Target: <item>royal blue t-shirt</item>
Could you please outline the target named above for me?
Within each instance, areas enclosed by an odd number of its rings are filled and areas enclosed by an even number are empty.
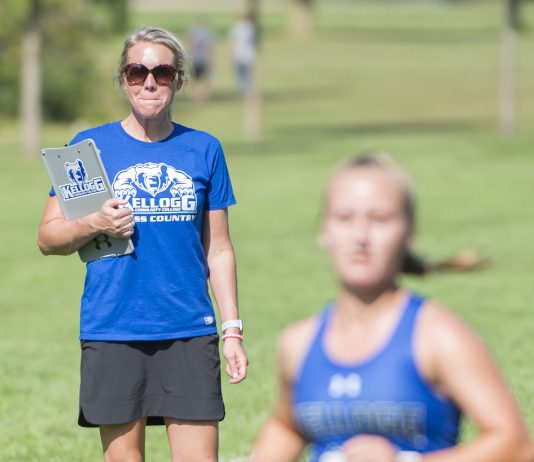
[[[201,240],[204,212],[223,208],[236,204],[222,148],[218,140],[209,134],[175,124],[173,134],[158,142],[143,142],[128,135],[118,121],[81,132],[73,139],[72,144],[91,137],[100,151],[101,157],[116,196],[127,200],[135,218],[135,230],[132,238],[135,248],[133,254],[117,257],[107,257],[88,263],[84,289],[81,302],[80,339],[114,341],[149,341],[191,337],[216,333],[215,315],[208,291],[208,266]]]
[[[352,437],[361,434],[378,435],[388,439],[398,450],[425,453],[457,445],[461,412],[452,401],[440,395],[419,372],[413,356],[413,332],[423,299],[412,293],[408,299],[396,328],[386,345],[370,359],[354,364],[339,364],[329,358],[324,349],[324,337],[336,306],[330,305],[320,315],[317,332],[293,385],[293,413],[298,428],[311,447],[310,462],[320,462],[328,459],[329,454],[337,452],[342,444]]]

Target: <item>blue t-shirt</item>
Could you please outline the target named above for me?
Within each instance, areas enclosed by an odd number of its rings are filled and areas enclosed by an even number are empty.
[[[205,211],[225,208],[236,203],[222,149],[218,140],[209,134],[176,124],[171,135],[160,142],[143,142],[128,135],[118,121],[81,132],[73,139],[72,144],[91,137],[100,151],[101,157],[116,196],[127,200],[135,219],[135,231],[132,239],[136,250],[130,255],[104,258],[88,263],[84,289],[81,302],[80,340],[130,341],[159,340],[191,337],[216,333],[215,315],[208,291],[208,267],[201,239]]]
[[[460,417],[460,412],[454,403],[438,394],[420,374],[414,361],[412,345],[414,326],[424,299],[411,294],[395,330],[388,342],[374,357],[354,365],[340,365],[331,360],[324,351],[323,343],[335,306],[329,306],[321,313],[317,333],[293,385],[293,412],[296,423],[303,436],[311,445],[310,462],[319,462],[328,458],[325,453],[334,452],[346,441],[352,437],[361,434],[379,435],[385,437],[399,450],[424,453],[453,446],[457,443]]]

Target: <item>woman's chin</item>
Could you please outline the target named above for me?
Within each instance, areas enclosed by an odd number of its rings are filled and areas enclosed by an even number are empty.
[[[394,285],[394,281],[389,277],[385,277],[382,275],[377,275],[368,271],[363,274],[351,274],[351,275],[341,279],[341,282],[344,287],[355,293],[369,293],[378,291],[382,291],[386,287]]]

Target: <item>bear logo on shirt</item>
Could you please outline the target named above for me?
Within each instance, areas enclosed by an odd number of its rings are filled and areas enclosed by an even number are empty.
[[[173,197],[187,195],[194,196],[195,194],[192,178],[183,172],[178,170],[173,167],[163,163],[146,163],[144,164],[138,164],[121,171],[116,175],[112,185],[117,197],[129,200],[129,199],[136,196],[138,190],[142,190],[148,193],[153,197],[168,189]]]
[[[132,166],[118,172],[113,181],[113,189],[116,196],[129,201],[129,205],[137,217],[144,215],[152,215],[149,221],[190,221],[195,218],[197,206],[197,200],[194,183],[190,176],[168,164],[151,162]],[[147,219],[136,218],[138,222],[147,221]]]

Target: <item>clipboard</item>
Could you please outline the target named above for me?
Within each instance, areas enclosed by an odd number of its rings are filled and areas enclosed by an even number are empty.
[[[61,209],[66,220],[74,220],[98,211],[106,201],[114,196],[108,177],[101,160],[99,151],[93,139],[87,139],[75,144],[59,148],[45,148],[41,150],[41,154]],[[79,249],[78,251],[81,261],[89,262],[100,258],[125,255],[133,252],[134,246],[130,238],[117,238],[104,234],[100,234]]]

